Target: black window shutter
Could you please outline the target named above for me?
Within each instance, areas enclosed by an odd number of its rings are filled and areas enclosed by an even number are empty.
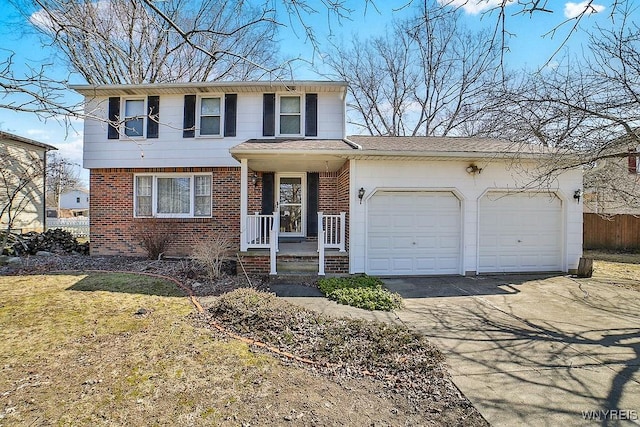
[[[108,118],[109,122],[108,129],[108,139],[119,139],[119,133],[117,123],[119,121],[120,111],[120,97],[109,97],[108,104]]]
[[[148,106],[147,129],[147,138],[158,138],[159,134],[159,108],[160,96],[149,96],[147,102]]]
[[[235,137],[236,135],[237,95],[237,94],[225,94],[225,105],[224,128],[224,137]]]
[[[270,173],[262,173],[262,215],[271,215],[274,211],[274,173],[268,172]]]
[[[305,136],[317,136],[318,134],[317,123],[318,125],[317,108],[317,94],[306,94],[305,99]]]
[[[263,136],[275,136],[275,94],[263,94]]]
[[[183,138],[191,138],[195,137],[196,100],[196,95],[185,95],[184,100],[184,109],[183,132]]]
[[[318,237],[318,218],[317,213],[318,209],[319,187],[319,173],[307,173],[307,236],[312,237]]]

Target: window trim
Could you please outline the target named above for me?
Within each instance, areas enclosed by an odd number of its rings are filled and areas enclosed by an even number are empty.
[[[202,173],[138,173],[133,175],[133,218],[211,218],[213,214],[213,174],[204,172]],[[186,214],[170,214],[157,212],[158,194],[158,178],[190,178],[190,193],[189,197],[190,203],[190,211]],[[195,176],[205,176],[209,177],[210,183],[210,208],[209,215],[195,215]],[[138,195],[137,178],[142,176],[147,177],[151,177],[151,215],[137,215],[138,201]]]
[[[126,116],[126,111],[127,101],[143,101],[143,112],[148,112],[148,101],[147,97],[141,97],[137,96],[135,97],[122,97],[121,102],[120,111],[122,112],[122,116],[120,128],[120,135],[125,138],[140,139],[146,139],[147,135],[147,126],[148,114],[144,114],[141,116]],[[126,124],[128,118],[142,118],[142,135],[127,135],[126,132],[127,131]]]
[[[225,96],[221,94],[208,94],[206,95],[198,95],[196,99],[196,124],[195,122],[196,133],[195,138],[224,138],[225,112]],[[201,134],[201,120],[202,116],[201,112],[202,100],[205,99],[209,99],[211,98],[218,98],[220,102],[220,132],[217,134]]]
[[[305,109],[304,94],[298,94],[284,93],[282,94],[277,94],[276,99],[276,104],[275,109],[276,115],[275,120],[276,136],[290,137],[293,136],[304,136],[305,122]],[[299,133],[293,134],[283,134],[280,129],[281,119],[281,115],[290,116],[295,115],[291,113],[283,114],[281,112],[281,97],[297,97],[299,100],[300,111],[296,114],[299,118]]]

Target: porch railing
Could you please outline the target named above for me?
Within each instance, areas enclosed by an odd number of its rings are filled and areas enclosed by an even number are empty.
[[[256,212],[254,215],[247,216],[246,227],[246,238],[247,247],[252,248],[270,248],[271,236],[270,232],[273,227],[274,219],[278,216],[274,214],[270,215],[264,215]]]
[[[265,215],[257,213],[246,217],[246,244],[247,248],[265,248],[269,249],[270,257],[270,274],[273,275],[277,274],[276,267],[276,261],[277,253],[279,249],[278,240],[280,224],[279,223],[279,216],[276,211],[271,215]],[[346,234],[346,213],[342,212],[336,215],[325,215],[321,212],[318,212],[318,244],[319,264],[318,275],[325,275],[325,249],[337,249],[341,252],[345,252]]]
[[[318,275],[325,275],[325,249],[330,248],[337,248],[341,252],[345,252],[346,226],[346,213],[342,212],[337,215],[325,215],[321,212],[318,212],[318,243],[319,265]]]
[[[319,232],[322,228],[324,237],[323,240],[325,248],[337,248],[341,252],[345,252],[345,245],[346,229],[345,225],[346,219],[346,213],[342,212],[337,215],[325,215],[321,212],[318,213]]]

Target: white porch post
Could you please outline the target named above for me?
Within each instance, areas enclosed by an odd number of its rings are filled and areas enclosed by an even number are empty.
[[[339,252],[344,252],[346,251],[345,247],[346,231],[346,212],[340,212],[340,245]]]
[[[248,248],[246,232],[248,207],[248,163],[247,159],[241,159],[241,163],[240,204],[240,251],[247,251]]]
[[[325,246],[324,244],[325,240],[323,222],[323,215],[322,211],[317,213],[318,219],[318,237],[317,235],[318,241],[319,265],[318,275],[323,276],[325,275]]]

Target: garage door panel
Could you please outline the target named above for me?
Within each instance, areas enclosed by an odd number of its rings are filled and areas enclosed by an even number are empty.
[[[369,243],[370,247],[374,248],[375,249],[383,249],[389,247],[391,244],[391,236],[383,236],[377,235],[370,239]]]
[[[461,221],[459,200],[450,192],[381,192],[374,195],[368,202],[367,247],[367,272],[371,274],[388,275],[431,274],[458,274],[460,269],[460,242],[461,238],[460,227]],[[383,259],[389,260],[385,266],[379,262]],[[381,246],[382,242],[389,243],[386,247]]]
[[[394,270],[402,272],[411,272],[413,268],[413,259],[409,258],[393,258],[392,261],[392,265],[391,263],[393,270]]]
[[[537,271],[558,271],[562,269],[562,203],[556,196],[543,193],[522,193],[516,194],[490,193],[480,200],[479,243],[479,272],[514,272]]]

